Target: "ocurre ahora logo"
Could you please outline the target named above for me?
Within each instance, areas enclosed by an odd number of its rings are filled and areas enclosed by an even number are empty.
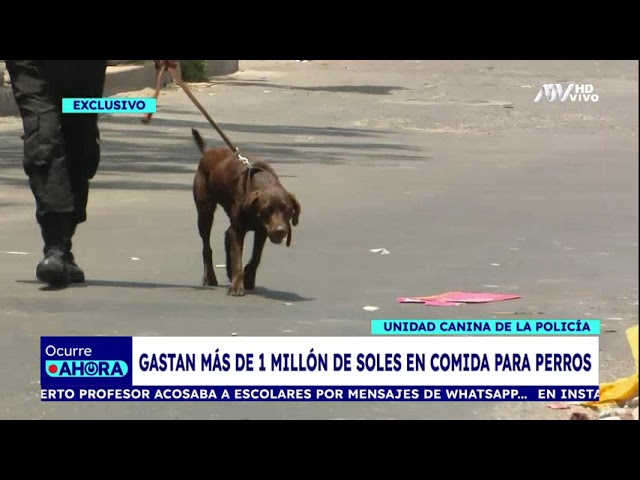
[[[128,366],[125,361],[117,360],[55,360],[53,361],[46,361],[45,368],[48,376],[57,378],[60,377],[68,378],[89,377],[93,378],[98,377],[106,377],[115,378],[124,377],[128,371]]]

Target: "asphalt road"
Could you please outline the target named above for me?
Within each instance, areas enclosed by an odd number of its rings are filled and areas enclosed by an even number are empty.
[[[23,419],[99,418],[152,419],[407,419],[564,418],[541,404],[337,404],[41,403],[39,399],[39,336],[44,335],[191,335],[196,336],[369,335],[370,318],[605,318],[602,346],[603,381],[632,374],[632,361],[623,332],[638,320],[638,62],[614,61],[316,61],[242,61],[240,73],[193,89],[241,151],[270,160],[304,208],[290,248],[268,245],[258,277],[256,293],[239,299],[225,296],[226,287],[201,288],[202,266],[191,184],[198,157],[189,129],[196,126],[212,145],[222,141],[180,90],[163,92],[152,125],[144,127],[137,117],[112,116],[101,119],[103,159],[91,191],[89,221],[79,228],[75,241],[76,257],[87,273],[88,284],[59,291],[43,290],[34,278],[41,247],[32,201],[21,167],[20,122],[15,118],[0,118],[0,418]],[[396,296],[436,294],[452,290],[515,292],[523,299],[501,303],[447,308],[395,304]],[[596,103],[533,103],[541,84],[558,82],[592,83],[600,100]],[[214,229],[214,263],[223,263],[222,235],[228,220],[219,212]],[[390,255],[369,253],[369,249],[385,247]],[[376,313],[364,311],[363,306],[378,306]]]

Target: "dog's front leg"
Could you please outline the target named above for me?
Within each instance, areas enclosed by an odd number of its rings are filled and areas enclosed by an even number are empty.
[[[244,229],[233,226],[228,231],[228,236],[229,254],[231,262],[231,282],[228,291],[228,295],[235,296],[244,296],[244,277],[242,257],[245,234]]]
[[[263,229],[256,229],[254,241],[252,256],[245,268],[244,273],[244,286],[246,290],[251,290],[255,289],[256,277],[257,270],[260,263],[263,251],[267,238],[267,232]]]

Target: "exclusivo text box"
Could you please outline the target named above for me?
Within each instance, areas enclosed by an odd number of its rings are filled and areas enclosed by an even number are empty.
[[[152,98],[62,98],[62,114],[137,114],[156,113],[156,99]]]

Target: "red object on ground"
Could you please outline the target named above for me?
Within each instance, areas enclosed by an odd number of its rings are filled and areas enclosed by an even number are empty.
[[[509,300],[522,298],[520,295],[469,292],[449,292],[433,296],[399,297],[397,299],[398,303],[418,303],[429,306],[456,306],[468,303],[486,303]]]

